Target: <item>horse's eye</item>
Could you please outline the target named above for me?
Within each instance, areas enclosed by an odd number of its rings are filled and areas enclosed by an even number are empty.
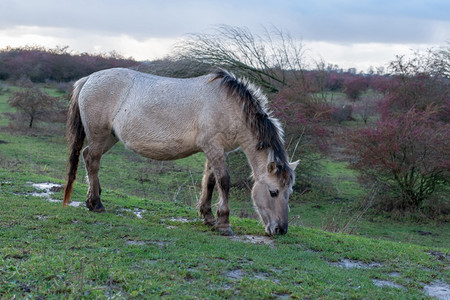
[[[271,198],[272,197],[277,197],[279,193],[278,189],[277,191],[276,189],[275,191],[269,190]]]

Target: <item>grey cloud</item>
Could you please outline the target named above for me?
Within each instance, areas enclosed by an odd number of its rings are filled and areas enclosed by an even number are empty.
[[[175,38],[187,33],[204,31],[215,24],[227,24],[239,26],[246,26],[253,30],[272,24],[277,27],[290,32],[293,36],[307,40],[347,43],[369,42],[390,43],[427,43],[434,42],[446,35],[450,36],[450,21],[447,14],[450,10],[450,2],[443,0],[420,1],[416,0],[386,1],[358,1],[342,0],[336,1],[314,0],[307,1],[283,0],[279,1],[201,0],[192,1],[184,0],[149,1],[139,0],[128,1],[124,0],[80,0],[76,1],[54,0],[29,1],[23,0],[2,0],[0,4],[0,28],[10,28],[14,26],[33,26],[63,28],[81,30],[91,33],[110,35],[127,35],[139,40],[155,37]]]

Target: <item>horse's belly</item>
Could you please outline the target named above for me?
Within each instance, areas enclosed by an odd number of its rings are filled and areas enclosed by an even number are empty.
[[[129,149],[137,153],[142,156],[153,159],[160,160],[173,160],[183,158],[189,156],[193,154],[201,151],[194,143],[185,139],[173,140],[167,140],[159,141],[154,139],[150,140],[140,139],[142,140],[136,141],[137,140],[130,142],[124,141],[125,146]]]

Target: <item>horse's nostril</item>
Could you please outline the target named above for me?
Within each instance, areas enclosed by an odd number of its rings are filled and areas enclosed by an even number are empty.
[[[288,228],[287,224],[283,224],[283,223],[281,224],[274,224],[271,226],[267,226],[266,229],[266,233],[271,236],[278,235],[283,235],[287,233]]]
[[[277,225],[275,226],[273,231],[275,235],[283,235],[287,233],[287,226],[279,225]]]
[[[280,231],[282,230],[277,226],[274,228],[274,233],[277,235],[281,233]]]

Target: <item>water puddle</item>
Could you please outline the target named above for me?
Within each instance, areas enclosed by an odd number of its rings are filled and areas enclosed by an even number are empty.
[[[247,243],[258,244],[267,245],[274,249],[275,245],[274,242],[270,237],[264,236],[245,235],[241,236],[231,236],[229,240],[236,241]]]
[[[252,277],[252,278],[267,281],[271,281],[276,283],[280,283],[281,282],[277,279],[269,278],[272,276],[268,273],[264,273],[260,272],[259,273],[255,273]]]
[[[161,249],[166,247],[170,245],[171,243],[172,242],[154,240],[152,241],[142,241],[128,240],[124,242],[127,245],[141,246],[148,245],[156,245]]]
[[[149,241],[149,244],[151,244],[159,246],[160,249],[161,247],[161,249],[166,247],[172,244],[171,242],[163,241]]]
[[[59,200],[52,198],[52,195],[63,190],[63,185],[48,182],[40,183],[27,182],[27,184],[31,185],[35,190],[34,192],[27,193],[26,195],[34,196],[43,198],[48,201],[52,203],[62,203],[62,200]],[[83,203],[81,202],[73,201],[68,205],[75,207],[80,207]]]
[[[393,272],[389,273],[389,276],[392,277],[397,278],[401,276],[401,273],[397,272]]]
[[[394,282],[388,280],[384,280],[372,279],[372,283],[373,282],[375,286],[380,287],[388,287],[401,289],[405,289],[404,287]]]
[[[62,190],[62,186],[61,184],[57,184],[46,182],[42,183],[38,183],[26,182],[32,185],[38,192],[35,192],[29,193],[34,196],[45,197],[50,197],[53,193],[58,192]]]
[[[24,194],[43,198],[48,201],[54,203],[62,203],[62,200],[55,199],[52,197],[54,193],[61,192],[63,189],[63,185],[48,182],[40,183],[27,182],[27,184],[32,186],[36,191],[28,193]],[[138,208],[134,208],[133,210],[124,208],[118,210],[120,211],[133,213],[137,218],[141,219],[143,218],[143,214],[147,212],[147,210]],[[68,206],[77,207],[85,207],[83,202],[75,201],[71,201]]]
[[[335,266],[336,266],[347,269],[355,268],[360,269],[367,269],[376,267],[380,267],[382,266],[381,264],[376,262],[368,263],[363,263],[363,262],[346,259],[343,259],[337,262],[329,262],[330,265]]]
[[[170,221],[170,222],[187,223],[195,222],[198,220],[196,219],[190,220],[186,218],[182,217],[176,217],[178,218],[173,217],[169,219],[161,219],[162,222]]]
[[[226,273],[225,276],[230,279],[241,280],[246,274],[243,270],[239,269],[234,269],[236,270],[232,270]]]
[[[276,283],[280,283],[280,281],[279,280],[275,278],[271,278],[271,275],[268,273],[260,272],[249,274],[241,269],[236,269],[228,271],[223,275],[229,279],[236,280],[240,280],[244,278],[245,277],[255,280],[271,281]]]
[[[125,244],[128,245],[133,245],[142,246],[148,244],[144,241],[136,241],[128,240],[130,241],[126,241]]]
[[[142,219],[143,218],[143,214],[147,212],[147,210],[138,208],[134,208],[133,210],[126,208],[122,208],[118,211],[125,212],[133,213],[138,219]],[[122,214],[118,214],[119,216],[123,216]]]
[[[273,296],[277,299],[290,299],[290,297],[291,295],[287,293],[272,293]]]
[[[39,183],[27,182],[28,185],[32,186],[35,190],[34,192],[30,192],[25,194],[26,195],[34,196],[43,198],[47,201],[53,203],[62,203],[62,200],[60,200],[53,198],[53,194],[60,192],[64,189],[63,185],[49,182]],[[126,208],[122,208],[118,210],[124,212],[129,212],[135,215],[137,218],[142,219],[147,210],[138,208],[130,209]],[[87,209],[84,202],[75,201],[71,201],[68,206],[77,207],[81,207]],[[122,214],[117,214],[120,215]]]
[[[446,300],[450,299],[450,285],[444,282],[438,280],[430,283],[429,284],[424,286],[424,290],[427,295],[431,297],[435,297],[439,299]]]

